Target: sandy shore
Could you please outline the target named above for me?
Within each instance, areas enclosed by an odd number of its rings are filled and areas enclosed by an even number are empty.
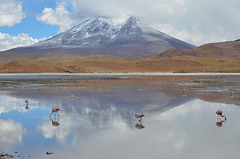
[[[184,76],[190,76],[207,75],[215,75],[213,76],[222,75],[240,75],[240,73],[182,73],[164,72],[133,72],[129,73],[0,73],[0,76],[32,76],[49,75],[56,75],[63,76],[67,75],[74,76],[105,76],[122,75],[136,76],[139,75],[154,75],[158,76],[165,75],[175,76],[179,75]]]

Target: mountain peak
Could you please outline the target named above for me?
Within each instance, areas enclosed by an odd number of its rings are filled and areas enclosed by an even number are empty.
[[[116,26],[123,25],[126,23],[130,23],[134,25],[139,21],[136,17],[132,16],[125,16],[116,18],[104,16],[100,16],[98,17],[94,20],[92,21],[99,22],[104,22],[110,25]]]
[[[140,22],[140,20],[133,16],[130,16],[127,21],[132,22],[130,23],[137,24],[135,23]]]
[[[106,16],[100,16],[96,18],[96,20],[107,21],[107,20],[111,20],[113,18]]]
[[[131,16],[118,18],[115,18],[100,16],[95,19],[89,19],[74,27],[51,38],[40,42],[33,45],[37,51],[48,51],[56,49],[59,50],[78,50],[76,51],[69,51],[72,53],[81,55],[83,51],[78,51],[80,50],[84,50],[84,54],[92,54],[96,53],[116,55],[123,56],[130,56],[145,53],[158,53],[167,49],[172,48],[193,48],[195,47],[182,41],[178,40],[163,33],[152,28],[135,17]]]

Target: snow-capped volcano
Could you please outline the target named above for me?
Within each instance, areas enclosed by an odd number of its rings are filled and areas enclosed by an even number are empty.
[[[99,17],[93,20],[89,19],[78,25],[77,25],[70,29],[44,41],[39,42],[29,47],[19,48],[13,49],[10,51],[18,52],[33,53],[37,53],[41,52],[48,53],[55,52],[68,53],[81,55],[98,54],[109,54],[121,56],[133,56],[146,53],[157,53],[161,52],[170,48],[179,48],[190,49],[195,48],[194,46],[174,38],[152,28],[146,24],[142,22],[136,18],[131,16],[125,19],[121,19],[105,17]]]

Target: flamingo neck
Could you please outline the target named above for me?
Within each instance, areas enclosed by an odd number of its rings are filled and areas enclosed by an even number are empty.
[[[225,122],[227,119],[225,115],[221,115],[221,117],[225,117]]]

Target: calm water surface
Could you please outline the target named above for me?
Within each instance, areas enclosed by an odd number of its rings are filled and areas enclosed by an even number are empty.
[[[159,91],[148,89],[146,87],[136,88],[126,86],[119,87],[106,91],[92,91],[80,89],[70,90],[62,88],[56,89],[1,89],[0,94],[0,152],[4,152],[15,156],[15,158],[32,158],[37,159],[46,158],[57,159],[74,158],[93,159],[97,158],[112,159],[124,158],[128,159],[132,158],[145,159],[157,159],[161,158],[168,159],[178,158],[210,159],[214,158],[223,159],[229,158],[234,159],[238,159],[240,155],[239,146],[240,148],[240,107],[235,104],[224,104],[224,102],[209,102],[193,96],[178,96],[170,95],[159,89]],[[226,121],[222,118],[217,117],[215,112],[220,109],[228,116]],[[134,115],[140,111],[146,115],[141,123]],[[50,116],[52,107],[60,107],[59,115],[54,115]],[[29,109],[26,109],[25,99],[29,99]],[[74,99],[70,98],[69,93],[76,95]],[[46,152],[54,153],[47,156]]]

